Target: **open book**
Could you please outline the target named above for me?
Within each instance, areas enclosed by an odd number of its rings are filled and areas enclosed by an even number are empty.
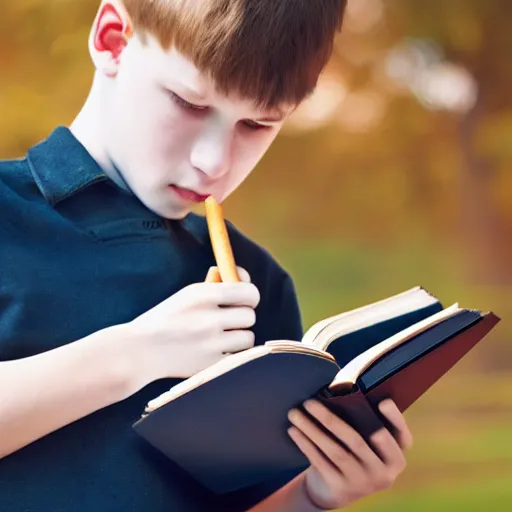
[[[218,493],[229,492],[274,478],[285,472],[308,467],[308,461],[287,436],[287,412],[311,397],[317,398],[361,433],[367,440],[372,433],[386,425],[376,406],[384,398],[392,398],[403,413],[495,326],[500,319],[493,314],[461,308],[457,304],[444,309],[438,299],[419,286],[384,300],[322,320],[311,327],[301,340],[272,340],[263,345],[235,354],[183,381],[149,403],[140,420],[134,424],[135,431],[208,488]]]

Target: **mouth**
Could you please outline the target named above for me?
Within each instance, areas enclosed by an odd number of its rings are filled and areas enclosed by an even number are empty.
[[[200,203],[204,202],[211,194],[200,194],[192,190],[184,188],[179,187],[175,185],[169,185],[169,188],[177,195],[182,199],[189,202]]]

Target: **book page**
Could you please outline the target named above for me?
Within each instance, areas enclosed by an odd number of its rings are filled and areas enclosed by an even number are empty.
[[[270,341],[265,344],[265,346],[270,347],[272,353],[280,352],[297,353],[301,353],[310,355],[320,357],[331,360],[336,363],[336,361],[333,355],[323,350],[319,349],[315,347],[307,346],[299,342],[275,341]]]
[[[313,345],[326,351],[330,343],[341,336],[382,321],[414,311],[438,302],[436,298],[421,287],[416,287],[399,294],[359,308],[330,317],[315,324],[305,333],[302,342],[309,345]]]
[[[338,319],[325,327],[318,335],[314,343],[318,347],[327,350],[330,344],[343,336],[374,325],[392,318],[396,318],[408,313],[425,307],[422,297],[416,296],[409,299],[406,306],[399,302],[391,302],[384,308],[371,308],[363,317],[359,316],[343,318]]]
[[[399,345],[463,310],[456,303],[454,305],[439,312],[417,323],[372,347],[355,358],[344,367],[339,372],[329,387],[332,389],[339,387],[344,388],[353,386],[361,373],[383,355]]]

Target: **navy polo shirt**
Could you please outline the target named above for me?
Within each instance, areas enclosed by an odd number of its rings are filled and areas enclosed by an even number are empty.
[[[188,284],[204,280],[208,269],[214,262],[204,217],[192,214],[179,221],[167,221],[146,208],[134,195],[120,188],[107,177],[85,149],[66,127],[58,127],[48,138],[30,149],[24,159],[0,162],[0,362],[24,358],[70,343],[106,327],[127,322],[158,304]],[[225,497],[213,496],[133,432],[132,425],[140,416],[147,402],[170,388],[177,380],[166,379],[151,384],[126,400],[103,409],[59,430],[0,460],[0,511],[5,512],[100,512],[113,511],[146,512],[245,510],[294,475],[284,476],[282,481]],[[301,320],[293,284],[289,276],[268,253],[229,224],[229,231],[237,263],[247,269],[261,294],[254,331],[257,345],[272,339],[301,339]]]

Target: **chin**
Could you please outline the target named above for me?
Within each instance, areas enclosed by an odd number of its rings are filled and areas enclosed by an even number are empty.
[[[150,208],[152,211],[160,216],[169,220],[179,220],[184,218],[191,212],[190,208],[184,208],[183,206],[173,205],[155,205],[155,208]]]
[[[163,218],[170,220],[179,220],[185,218],[190,213],[191,209],[189,205],[179,204],[168,201],[162,201],[161,198],[154,197],[148,197],[148,195],[140,195],[136,194],[138,198],[149,210]]]
[[[185,218],[190,212],[190,210],[181,210],[181,211],[169,213],[165,214],[166,213],[162,213],[159,215],[169,220],[180,220]]]

